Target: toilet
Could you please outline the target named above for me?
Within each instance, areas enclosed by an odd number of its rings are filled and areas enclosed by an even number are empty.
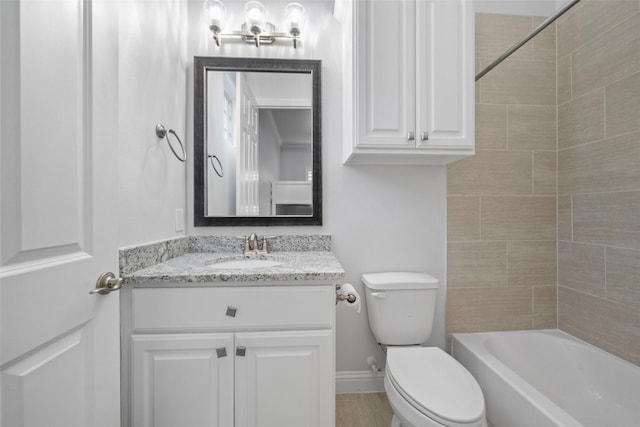
[[[478,383],[468,371],[452,357],[438,347],[421,347],[431,335],[434,318],[439,281],[428,274],[404,272],[384,272],[362,274],[370,327],[378,343],[386,349],[387,358],[384,379],[384,387],[394,414],[391,427],[486,427],[484,398]]]

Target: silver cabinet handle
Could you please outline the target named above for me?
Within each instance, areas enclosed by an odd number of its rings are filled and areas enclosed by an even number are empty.
[[[116,278],[114,274],[110,272],[106,272],[100,275],[96,283],[96,288],[88,292],[91,294],[96,294],[105,295],[113,291],[119,290],[122,286],[124,282],[123,278],[118,277]]]
[[[410,141],[414,141],[415,139],[415,132],[408,132],[407,137],[408,140]]]
[[[226,312],[226,316],[233,317],[235,317],[237,312],[237,308],[235,307],[227,306]]]
[[[427,141],[429,139],[428,134],[428,132],[424,131],[423,131],[421,136],[421,140],[423,141]]]
[[[216,353],[218,358],[226,357],[227,355],[226,347],[221,347],[216,349]]]
[[[242,346],[238,346],[236,349],[236,356],[240,356],[244,357],[246,354],[246,347]]]

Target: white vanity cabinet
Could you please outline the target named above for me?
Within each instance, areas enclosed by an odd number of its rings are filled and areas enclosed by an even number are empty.
[[[333,284],[188,287],[181,283],[172,288],[164,283],[162,287],[137,287],[130,290],[130,301],[124,309],[130,313],[128,346],[123,353],[129,360],[129,375],[124,375],[123,394],[129,402],[123,410],[124,425],[139,427],[210,427],[271,427],[294,426],[327,427],[334,425],[334,370],[335,288]]]
[[[344,82],[344,151],[343,159],[346,164],[446,164],[474,154],[474,26],[471,0],[378,0],[374,1],[343,1],[342,10],[345,35]]]

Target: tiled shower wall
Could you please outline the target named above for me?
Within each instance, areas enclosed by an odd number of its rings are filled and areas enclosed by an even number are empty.
[[[556,52],[555,28],[554,24],[479,81],[476,88],[476,156],[448,166],[448,256],[447,333],[542,328],[556,328],[557,273],[556,262]],[[476,14],[476,68],[480,70],[540,23],[540,18],[508,15]]]
[[[476,157],[452,164],[448,170],[448,270],[447,333],[557,327],[635,363],[640,365],[640,0],[584,0],[557,21],[557,47],[555,41],[556,29],[551,27],[476,84]],[[523,36],[539,18],[478,14],[476,18],[476,51],[479,70]]]
[[[558,259],[558,322],[561,329],[640,365],[640,4],[638,0],[584,0],[558,21]]]

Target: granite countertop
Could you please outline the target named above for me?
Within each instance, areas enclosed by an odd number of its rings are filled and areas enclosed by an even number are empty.
[[[312,281],[338,281],[345,278],[345,272],[331,250],[325,244],[311,248],[295,247],[282,247],[289,250],[274,251],[268,254],[255,254],[243,255],[240,250],[230,250],[221,246],[201,248],[197,246],[194,253],[188,249],[172,252],[171,248],[176,245],[174,240],[143,249],[145,253],[141,253],[140,248],[121,250],[121,275],[128,284],[163,283],[244,282],[289,282]],[[239,261],[244,262],[248,260],[260,260],[271,261],[279,264],[271,266],[261,266],[245,268],[228,268],[224,265],[217,267],[213,264]]]
[[[189,253],[134,272],[125,277],[126,283],[164,282],[179,283],[208,282],[304,281],[337,280],[345,278],[346,274],[331,251],[308,251],[306,252],[281,252],[262,255],[245,255],[234,253]],[[270,260],[282,264],[273,266],[252,268],[219,268],[211,264],[242,260],[259,260]]]

